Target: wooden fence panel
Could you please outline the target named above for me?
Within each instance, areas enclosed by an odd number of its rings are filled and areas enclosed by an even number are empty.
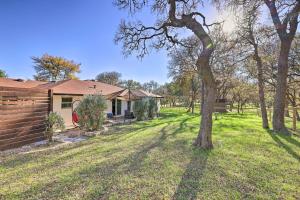
[[[50,109],[50,103],[51,101],[50,96],[47,90],[28,89],[20,88],[4,87],[0,87],[0,150],[4,150],[17,147],[44,139],[44,135],[46,128],[46,124],[45,120],[48,113]]]

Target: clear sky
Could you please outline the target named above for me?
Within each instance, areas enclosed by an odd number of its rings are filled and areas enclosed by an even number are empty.
[[[163,83],[168,81],[167,72],[168,57],[164,51],[154,52],[144,58],[142,61],[133,56],[126,58],[121,54],[121,45],[118,46],[114,44],[113,39],[119,23],[122,18],[129,18],[127,11],[121,11],[114,7],[111,0],[0,0],[0,69],[4,69],[10,77],[30,79],[34,73],[33,64],[31,58],[33,56],[40,56],[46,53],[57,56],[61,56],[81,63],[81,73],[77,75],[82,79],[93,79],[98,73],[106,71],[117,71],[122,73],[124,79],[133,79],[142,82],[153,80]],[[146,13],[142,13],[143,20],[151,21],[154,17]],[[209,9],[204,10],[209,16],[214,14]]]

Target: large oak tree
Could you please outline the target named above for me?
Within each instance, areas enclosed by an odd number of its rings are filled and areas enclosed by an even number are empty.
[[[300,5],[300,0],[264,0],[264,1],[268,8],[275,28],[278,35],[280,39],[280,50],[278,60],[278,70],[276,90],[274,101],[273,124],[273,129],[276,131],[280,131],[287,132],[284,122],[284,110],[286,103],[287,79],[289,67],[288,59],[292,43],[297,31],[299,21]]]
[[[179,29],[187,29],[193,33],[199,40],[199,45],[202,45],[202,51],[199,53],[196,65],[198,73],[203,82],[204,88],[204,97],[202,116],[199,133],[194,145],[205,149],[209,149],[213,147],[211,134],[212,132],[212,115],[216,92],[216,85],[209,61],[214,50],[214,46],[211,37],[204,28],[210,26],[206,23],[206,19],[201,11],[204,1],[198,0],[153,0],[149,1],[139,0],[115,0],[115,5],[122,9],[128,9],[132,14],[145,8],[150,9],[156,18],[156,22],[149,27],[140,21],[135,23],[122,21],[120,25],[118,33],[116,35],[116,42],[123,42],[124,55],[128,55],[135,51],[137,52],[138,56],[142,57],[149,52],[149,47],[160,48],[171,48],[175,45],[183,45],[182,40],[183,34],[180,34]]]
[[[258,90],[260,106],[261,111],[262,123],[263,128],[269,128],[268,118],[267,113],[265,98],[265,86],[263,74],[263,64],[260,52],[261,46],[260,48],[261,43],[265,42],[264,40],[265,36],[261,30],[263,27],[258,23],[259,15],[260,15],[259,4],[254,1],[244,5],[243,14],[238,27],[238,34],[240,41],[241,46],[244,50],[245,57],[251,58],[255,61],[256,65],[256,71],[255,76],[258,82]]]

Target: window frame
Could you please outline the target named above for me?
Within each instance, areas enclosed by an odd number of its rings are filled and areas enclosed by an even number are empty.
[[[61,109],[68,109],[72,108],[73,98],[74,97],[61,97]],[[67,99],[72,101],[63,101]]]
[[[116,105],[117,109],[117,115],[121,115],[122,113],[122,100],[118,99],[117,99],[116,103],[117,101],[117,107]]]

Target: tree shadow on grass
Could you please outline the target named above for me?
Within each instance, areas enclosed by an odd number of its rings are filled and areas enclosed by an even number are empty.
[[[274,133],[273,131],[269,130],[267,131],[268,133],[271,137],[278,145],[279,147],[283,147],[286,151],[288,153],[293,157],[300,162],[300,155],[295,152],[292,148],[285,144],[284,144],[280,138],[288,137],[286,136],[282,136],[282,133]]]
[[[43,151],[29,152],[25,154],[16,154],[12,156],[6,156],[6,157],[2,164],[5,168],[14,168],[19,166],[20,165],[25,165],[40,158],[45,159],[52,156],[58,157],[57,158],[53,160],[62,160],[63,158],[67,159],[75,156],[81,154],[86,153],[86,149],[90,149],[92,148],[97,149],[97,145],[95,148],[95,146],[97,142],[96,140],[88,140],[90,141],[85,141],[72,144],[65,145],[55,149],[50,149]],[[48,165],[50,163],[44,163]],[[62,154],[62,156],[58,155]],[[45,147],[40,148],[41,149]]]
[[[182,112],[163,112],[165,113],[160,113],[160,117],[164,118],[168,118],[173,117],[171,118],[176,118],[182,115]]]
[[[293,138],[292,134],[290,135],[277,134],[279,137],[294,145],[298,147],[300,147],[300,142],[297,140]]]
[[[299,130],[295,130],[289,129],[290,133],[292,133],[292,135],[299,137],[300,137],[300,130],[298,129]]]
[[[144,160],[152,150],[162,145],[167,138],[173,134],[168,132],[168,124],[160,130],[160,135],[147,142],[146,141],[137,148],[133,153],[125,154],[123,159],[114,161],[115,160],[111,160],[106,162],[94,164],[86,167],[78,171],[71,172],[67,175],[58,179],[57,178],[52,181],[45,183],[38,184],[21,193],[15,195],[25,197],[40,196],[41,198],[50,193],[56,198],[61,197],[65,195],[71,195],[69,194],[64,194],[64,190],[75,190],[86,182],[85,178],[97,185],[94,189],[87,194],[87,199],[92,199],[96,198],[105,199],[109,198],[110,192],[112,190],[116,187],[115,181],[117,181],[119,175],[126,173],[133,174],[138,173],[143,164]],[[46,189],[48,194],[42,194]]]
[[[108,133],[96,138],[81,142],[67,145],[67,146],[62,147],[51,150],[51,154],[59,153],[63,153],[60,151],[64,151],[64,152],[67,156],[64,157],[68,158],[67,157],[75,156],[78,154],[86,153],[85,149],[89,149],[94,146],[99,142],[99,140],[106,142],[114,141],[119,140],[123,140],[125,136],[126,137],[129,137],[128,134],[135,133],[137,134],[149,128],[153,128],[159,126],[163,124],[166,124],[166,122],[159,122],[161,123],[156,123],[152,125],[147,124],[146,126],[140,126],[136,127],[130,126],[120,126],[112,127],[112,129]],[[8,167],[13,168],[17,167],[19,165],[25,164],[30,162],[38,157],[43,156],[48,156],[50,152],[44,151],[40,151],[38,152],[29,152],[25,155],[21,154],[8,155],[4,160],[3,165],[8,168]],[[81,152],[78,152],[68,155],[67,154],[67,152],[78,149],[81,148]],[[93,148],[95,149],[99,148],[97,146]],[[39,148],[39,149],[46,148],[48,147],[41,147],[43,148]]]
[[[242,119],[240,118],[245,119],[249,118],[249,116],[253,116],[253,114],[245,113],[244,114],[240,113],[224,113],[223,115],[222,113],[222,118],[224,117],[226,119],[230,118],[229,119],[235,118]]]
[[[187,122],[192,118],[186,118],[182,120],[181,121],[179,124],[179,128],[175,129],[175,131],[173,131],[172,135],[175,136],[179,133],[184,131],[184,130],[187,126]]]
[[[87,179],[97,186],[86,194],[83,195],[86,196],[86,195],[92,199],[96,197],[104,198],[109,197],[110,191],[114,190],[116,186],[115,182],[122,173],[127,173],[132,174],[139,173],[145,159],[152,150],[153,149],[163,146],[168,137],[174,137],[178,134],[185,131],[187,127],[186,122],[191,118],[189,117],[181,120],[177,129],[173,130],[173,124],[164,123],[158,135],[151,140],[143,141],[134,152],[124,155],[124,159],[114,161],[112,160],[96,163],[81,169],[76,170],[76,166],[73,171],[71,165],[70,174],[66,173],[63,177],[57,177],[50,181],[42,182],[27,189],[15,195],[21,197],[42,197],[51,193],[53,193],[49,196],[58,197],[73,195],[64,192],[67,190],[75,190],[86,184]],[[73,157],[79,157],[89,152],[87,156],[93,157],[94,146],[90,146],[88,144],[83,144],[70,147],[70,149],[77,148],[82,146],[83,148],[87,145],[90,147],[81,151],[71,152],[67,155],[63,155],[58,159],[54,159],[52,164],[47,163],[46,166],[59,168],[64,165],[64,162]],[[24,164],[33,159],[34,155],[41,155],[40,153],[32,155],[22,162]],[[115,149],[111,152],[109,152],[107,156],[112,155],[110,154],[123,149]],[[194,165],[196,165],[198,161],[195,161]],[[45,156],[44,152],[41,156]],[[93,141],[93,145],[96,145]]]
[[[160,132],[161,132],[160,136],[151,143],[147,145],[144,146],[140,151],[136,152],[132,158],[132,159],[128,168],[129,171],[136,170],[138,170],[141,166],[143,162],[143,161],[147,156],[148,153],[153,149],[162,145],[163,143],[170,135],[168,135],[166,130],[168,127],[168,125],[167,125],[163,127]]]
[[[172,199],[177,200],[181,199],[184,200],[190,200],[197,199],[197,194],[202,191],[201,190],[201,180],[204,174],[204,171],[206,167],[207,161],[210,151],[201,150],[195,149],[193,153],[193,155],[190,162],[187,166],[185,171],[181,178],[181,180],[172,198]]]

